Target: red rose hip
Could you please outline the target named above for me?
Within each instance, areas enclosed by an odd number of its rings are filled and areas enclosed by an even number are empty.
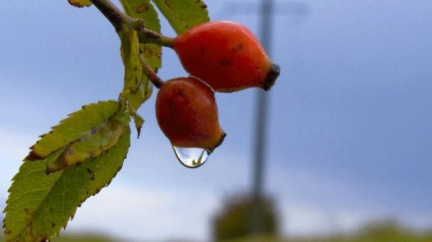
[[[202,148],[211,153],[215,148],[221,144],[225,136],[224,132],[219,125],[217,108],[214,93],[210,86],[195,78],[189,77],[187,78],[177,78],[166,81],[161,87],[158,93],[156,101],[156,115],[159,126],[174,147],[189,147]]]
[[[173,47],[186,71],[206,82],[217,91],[222,92],[231,92],[253,87],[257,87],[267,90],[272,86],[279,75],[279,66],[272,63],[257,39],[249,29],[242,25],[237,23],[225,21],[213,21],[198,25],[175,38]]]

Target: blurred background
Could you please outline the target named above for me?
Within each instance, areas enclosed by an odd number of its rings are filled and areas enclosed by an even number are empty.
[[[333,241],[356,238],[350,241],[403,241],[431,241],[432,213],[432,2],[427,0],[348,0],[276,0],[274,6],[270,47],[272,59],[281,66],[281,76],[268,94],[268,103],[263,177],[262,223],[267,234],[253,237],[258,240]],[[131,148],[122,170],[109,186],[83,204],[63,234],[103,235],[100,241],[109,241],[108,237],[126,241],[158,241],[165,240],[208,241],[217,238],[250,238],[246,224],[250,222],[251,193],[253,184],[256,97],[259,90],[252,89],[236,93],[217,94],[220,122],[228,136],[205,165],[197,169],[187,169],[176,160],[169,142],[157,126],[154,107],[155,95],[138,111],[146,121],[139,140],[133,133]],[[27,1],[0,1],[0,104],[0,209],[4,208],[10,181],[33,143],[68,114],[88,103],[117,98],[122,86],[123,68],[119,54],[119,40],[109,22],[93,7],[82,9],[73,8],[65,0]],[[229,20],[243,23],[259,36],[260,32],[260,0],[206,0],[212,20]],[[173,51],[164,48],[163,66],[159,73],[163,80],[186,75]],[[167,22],[162,20],[162,30],[165,35],[175,36]]]

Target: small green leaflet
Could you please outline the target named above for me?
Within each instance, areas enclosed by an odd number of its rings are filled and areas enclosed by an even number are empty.
[[[198,24],[209,21],[208,13],[206,4],[200,0],[151,0],[158,8],[166,18],[178,35]]]
[[[42,160],[54,152],[63,148],[73,142],[76,141],[92,132],[94,128],[99,126],[107,121],[119,111],[120,107],[118,102],[111,100],[83,106],[82,109],[69,115],[69,117],[63,120],[47,134],[41,136],[41,139],[32,147],[30,153],[26,159],[31,160]]]
[[[89,0],[68,0],[68,1],[72,6],[79,7],[87,7],[92,5],[92,2]]]
[[[120,38],[121,42],[121,54],[124,66],[125,66],[124,83],[123,92],[122,90],[121,97],[126,98],[126,99],[134,110],[138,110],[141,105],[145,100],[144,92],[140,91],[143,86],[142,79],[143,71],[139,56],[140,56],[138,36],[137,32],[129,27],[125,25],[122,29],[117,32]]]
[[[120,0],[126,14],[134,18],[138,18],[143,20],[146,28],[160,33],[161,27],[157,12],[149,0]],[[141,85],[140,85],[136,95],[130,99],[130,106],[132,110],[130,112],[133,118],[139,137],[141,128],[144,121],[134,110],[136,110],[140,107],[141,103],[148,99],[151,95],[153,85],[149,81],[146,75],[142,74],[141,77]],[[162,47],[157,45],[139,43],[139,47],[145,59],[155,72],[161,67],[161,61]],[[136,39],[121,38],[123,34],[118,33],[122,41],[135,42]],[[127,49],[122,47],[122,56],[125,56]],[[137,61],[134,57],[130,57],[134,59],[132,62]],[[129,54],[135,56],[135,52]],[[127,43],[125,47],[127,47]],[[124,62],[125,66],[126,62]]]
[[[134,18],[138,18],[144,20],[145,28],[152,30],[158,33],[162,32],[161,31],[161,27],[157,12],[149,0],[120,0],[125,11],[128,15]],[[144,57],[151,67],[155,70],[161,67],[161,59],[162,47],[154,44],[140,44],[140,46],[143,51]]]
[[[137,113],[136,112],[130,105],[128,108],[128,111],[131,117],[133,118],[134,122],[137,131],[137,135],[139,139],[139,137],[141,132],[141,129],[145,121],[144,120],[141,116]]]
[[[64,170],[47,175],[45,172],[46,167],[46,163],[58,158],[61,154],[60,150],[48,156],[45,160],[39,161],[25,161],[21,166],[19,171],[13,179],[13,183],[9,191],[9,196],[5,210],[6,216],[4,220],[4,229],[6,237],[6,241],[42,241],[57,236],[62,228],[66,227],[69,219],[73,217],[78,206],[91,196],[96,194],[104,187],[108,185],[121,168],[130,144],[130,130],[127,125],[124,133],[119,139],[116,145],[101,156],[95,159],[85,161],[79,166],[72,166]]]

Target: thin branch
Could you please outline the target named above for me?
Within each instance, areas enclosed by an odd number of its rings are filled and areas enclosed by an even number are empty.
[[[124,24],[128,24],[132,28],[138,31],[139,37],[140,42],[145,43],[151,43],[163,46],[172,48],[173,46],[174,38],[167,37],[160,34],[154,31],[145,28],[145,25],[142,19],[135,19],[127,15],[123,12],[115,5],[109,0],[90,0],[99,10],[111,23],[118,32]]]
[[[109,0],[90,0],[99,10],[111,23],[117,31],[121,30],[125,24],[129,25],[133,29],[138,32],[139,38],[140,43],[152,43],[163,46],[169,47],[173,47],[174,38],[167,37],[160,34],[154,31],[145,28],[143,20],[139,19],[135,19],[127,15],[123,12],[115,5]],[[144,73],[154,85],[155,87],[160,88],[164,83],[157,75],[151,67],[146,61],[142,55],[140,55],[140,61],[142,65]]]
[[[119,31],[124,24],[130,24],[134,22],[134,19],[133,19],[124,13],[115,5],[109,0],[91,0],[92,3],[98,8],[100,12],[104,14],[105,17],[109,20],[116,30],[117,31]]]

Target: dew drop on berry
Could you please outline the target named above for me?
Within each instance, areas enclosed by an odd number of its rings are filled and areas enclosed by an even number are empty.
[[[174,151],[177,158],[180,162],[183,165],[188,168],[197,168],[204,164],[208,159],[211,153],[204,149],[200,148],[189,148],[179,147],[173,146]]]

